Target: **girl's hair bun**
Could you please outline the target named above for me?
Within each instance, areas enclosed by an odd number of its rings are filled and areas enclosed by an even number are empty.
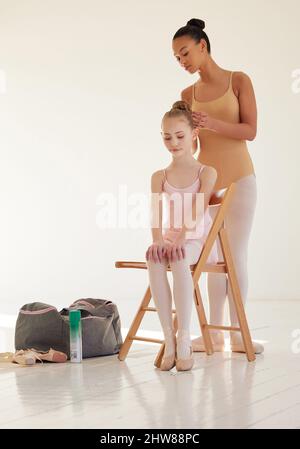
[[[171,110],[180,110],[184,111],[191,112],[191,109],[188,103],[184,101],[180,100],[181,101],[175,101],[177,102],[173,103]]]
[[[187,23],[187,25],[196,27],[201,29],[202,31],[205,27],[205,22],[203,20],[194,18],[190,20]]]
[[[193,119],[192,110],[190,106],[186,101],[180,100],[175,102],[174,102],[170,110],[165,113],[163,117],[162,122],[163,122],[165,118],[173,118],[182,120],[183,116],[185,118],[188,124],[193,131],[194,126]]]

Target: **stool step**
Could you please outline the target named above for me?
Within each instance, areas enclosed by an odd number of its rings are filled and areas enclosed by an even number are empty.
[[[130,340],[132,340],[145,341],[150,342],[157,343],[161,344],[164,343],[164,340],[151,338],[135,336],[136,337],[130,337]]]
[[[140,310],[145,311],[157,312],[157,309],[152,307],[144,307]],[[176,310],[174,309],[173,308],[172,313],[176,313]]]
[[[138,261],[116,261],[115,263],[115,267],[118,268],[127,268],[144,269],[148,270],[146,262]],[[227,273],[227,268],[225,262],[218,262],[214,264],[212,264],[208,263],[203,266],[202,272],[224,273]],[[194,264],[189,266],[192,272],[195,270],[197,264]],[[167,271],[171,271],[170,265],[168,263],[167,267]]]
[[[202,326],[211,329],[229,330],[233,331],[237,331],[241,332],[241,328],[237,327],[225,326],[215,325],[209,324],[205,324]]]

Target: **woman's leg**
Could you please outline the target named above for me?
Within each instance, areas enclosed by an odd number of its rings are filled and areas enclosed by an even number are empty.
[[[178,326],[177,339],[177,355],[179,359],[186,359],[190,357],[190,348],[191,344],[190,333],[190,326],[193,302],[194,302],[194,285],[190,265],[197,263],[202,247],[201,242],[193,239],[188,239],[185,244],[185,258],[170,263],[173,276],[173,292]]]
[[[256,179],[254,175],[250,175],[241,179],[237,182],[238,194],[234,197],[227,216],[225,224],[233,260],[242,298],[245,305],[248,291],[248,274],[247,270],[248,254],[248,244],[256,206],[257,196]],[[231,288],[229,283],[228,288],[228,294],[230,313],[231,325],[235,327],[239,325],[232,296]]]
[[[245,307],[248,293],[248,272],[247,268],[248,258],[248,244],[254,217],[257,200],[257,193],[256,178],[254,174],[243,178],[237,182],[238,194],[234,198],[226,219],[225,224],[237,278],[243,302]],[[230,315],[231,326],[235,327],[239,327],[239,323],[233,299],[230,283],[228,283],[228,296]],[[230,332],[231,342],[237,349],[240,344],[243,348],[242,338],[240,332]],[[257,342],[253,341],[255,353],[259,353],[263,351],[263,346]]]
[[[227,285],[227,274],[207,273],[207,287],[208,297],[209,301],[210,323],[217,325],[224,325],[224,312],[228,286]],[[224,261],[223,255],[220,244],[219,237],[217,237],[217,245],[218,261]],[[209,209],[210,215],[213,222],[219,209],[219,206],[214,206]],[[223,335],[223,333],[217,330],[213,329],[209,332]]]
[[[227,212],[225,220],[225,226],[231,250],[233,261],[235,265],[237,278],[239,283],[243,300],[245,305],[247,294],[248,285],[247,264],[247,255],[248,243],[254,215],[257,198],[256,178],[254,174],[242,178],[236,182],[236,190],[232,201]],[[207,281],[210,311],[210,324],[222,325],[224,321],[224,309],[226,296],[228,292],[231,323],[233,326],[237,326],[238,322],[232,298],[231,288],[228,284],[226,275],[210,273],[208,272]],[[210,212],[213,220],[219,207],[211,207]],[[195,349],[201,345],[201,351],[203,345],[202,336],[195,343]],[[219,260],[223,260],[219,240],[218,238],[218,248]],[[221,332],[216,332],[216,340],[221,341]]]
[[[207,289],[209,304],[209,322],[212,324],[223,325],[224,321],[224,311],[227,294],[227,278],[226,274],[211,273],[207,273]],[[215,351],[224,351],[224,336],[223,332],[215,329],[211,329],[210,332]],[[198,352],[205,352],[205,347],[202,335],[192,341],[193,351]],[[213,222],[219,209],[219,206],[214,206],[209,208],[209,212]],[[219,239],[217,236],[217,247],[218,261],[224,261]]]
[[[167,276],[167,267],[168,263],[166,258],[164,257],[161,263],[150,260],[146,260],[149,276],[149,280],[152,297],[155,304],[161,325],[164,334],[165,344],[165,349],[164,354],[166,357],[175,353],[175,344],[172,314],[172,295]]]

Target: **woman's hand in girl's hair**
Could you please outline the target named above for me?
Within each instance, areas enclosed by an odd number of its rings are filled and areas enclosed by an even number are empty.
[[[211,117],[205,112],[198,111],[196,112],[192,112],[193,123],[195,128],[204,128],[212,130],[214,130],[215,126],[215,119]]]
[[[169,261],[174,262],[181,259],[185,258],[186,252],[185,254],[185,249],[184,245],[186,240],[181,238],[176,240],[176,241],[172,243],[166,242],[166,257],[167,257]]]
[[[155,263],[159,262],[161,263],[163,259],[164,256],[165,258],[165,241],[163,240],[159,240],[161,241],[156,241],[151,244],[148,248],[146,252],[146,261],[151,260],[155,262]]]

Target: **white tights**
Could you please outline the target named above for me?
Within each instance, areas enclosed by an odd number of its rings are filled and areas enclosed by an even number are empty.
[[[170,266],[173,277],[173,293],[178,327],[177,340],[185,340],[185,344],[178,344],[177,348],[178,358],[187,358],[189,354],[190,332],[190,325],[194,293],[194,285],[190,265],[197,263],[202,249],[202,241],[195,239],[188,239],[185,244],[185,258],[174,262],[170,261]],[[172,317],[172,296],[170,287],[167,276],[167,270],[168,260],[165,256],[161,262],[155,262],[151,260],[146,261],[148,269],[151,292],[158,314],[164,335],[165,341],[165,355],[167,356],[174,351],[174,341],[173,337],[174,333]],[[216,245],[210,255],[208,261],[212,258],[216,257]]]
[[[256,205],[257,197],[256,176],[252,174],[236,181],[236,190],[232,201],[227,212],[225,220],[225,225],[234,264],[243,302],[245,305],[248,289],[248,275],[247,270],[248,248],[248,243]],[[228,282],[226,274],[207,273],[207,284],[209,301],[210,317],[210,323],[220,325],[224,325],[224,311],[226,296],[228,295],[231,325],[235,327],[239,325],[232,296],[231,288]],[[217,246],[219,261],[223,260],[219,239],[217,239]],[[218,206],[209,208],[213,220],[219,208]]]

